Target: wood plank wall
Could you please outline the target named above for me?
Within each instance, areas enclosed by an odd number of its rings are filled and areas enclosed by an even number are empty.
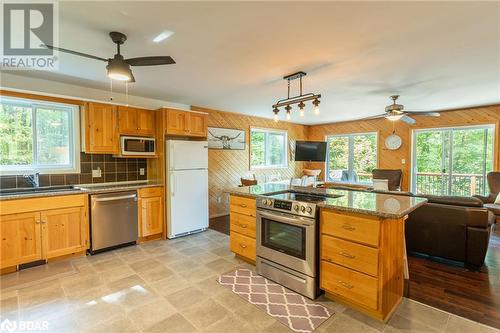
[[[263,118],[221,111],[193,106],[190,108],[195,111],[201,111],[209,113],[208,122],[208,127],[215,127],[232,128],[245,130],[246,136],[246,145],[245,150],[225,150],[209,149],[209,198],[210,216],[214,217],[227,214],[229,213],[229,199],[227,195],[223,193],[225,188],[235,187],[240,184],[240,177],[244,177],[248,175],[255,174],[258,179],[262,179],[270,175],[278,175],[282,178],[290,178],[302,175],[303,163],[296,163],[290,160],[290,150],[288,155],[289,159],[289,163],[288,168],[278,169],[256,170],[250,170],[249,161],[249,132],[251,127],[255,127],[288,130],[288,140],[303,140],[307,139],[307,126],[293,124],[281,121],[277,123],[270,119]]]
[[[442,112],[440,117],[413,116],[418,122],[412,126],[400,121],[396,122],[396,133],[402,138],[403,142],[402,146],[396,151],[391,151],[386,148],[384,144],[386,137],[392,133],[393,129],[393,125],[391,121],[385,119],[381,119],[361,121],[356,121],[310,126],[308,139],[311,140],[323,141],[327,135],[338,134],[345,134],[369,132],[377,132],[379,152],[378,159],[378,167],[390,169],[403,169],[403,177],[402,190],[409,191],[411,160],[411,133],[413,129],[426,128],[434,128],[456,126],[465,126],[485,124],[492,124],[496,125],[496,134],[495,132],[496,143],[495,147],[496,161],[495,170],[500,170],[500,152],[499,139],[500,133],[499,129],[500,123],[500,105],[464,109]],[[323,171],[320,177],[324,178],[325,163],[312,163],[307,167],[317,169],[322,169]],[[406,159],[406,163],[402,164],[402,159]]]

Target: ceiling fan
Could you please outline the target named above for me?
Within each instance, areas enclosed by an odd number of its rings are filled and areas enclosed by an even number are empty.
[[[416,120],[410,117],[409,115],[420,115],[436,117],[440,116],[440,112],[428,112],[408,111],[404,111],[404,105],[396,103],[400,95],[394,95],[389,97],[394,101],[391,105],[386,106],[384,114],[379,115],[372,117],[366,119],[386,118],[387,119],[393,121],[401,120],[406,123],[412,125],[416,123]]]
[[[135,79],[129,66],[150,66],[161,65],[176,64],[172,57],[168,56],[156,56],[140,57],[125,59],[120,53],[120,46],[127,40],[127,36],[125,34],[118,32],[110,32],[109,35],[114,43],[117,45],[117,52],[113,58],[109,58],[107,59],[92,55],[80,52],[44,44],[45,47],[66,53],[88,58],[107,62],[107,66],[106,66],[108,77],[115,80],[130,82],[135,82]]]

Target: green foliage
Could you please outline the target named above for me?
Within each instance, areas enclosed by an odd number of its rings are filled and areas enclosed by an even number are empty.
[[[6,104],[0,104],[0,165],[27,165],[32,164],[33,155],[32,151],[33,147],[32,140],[32,113],[31,108]]]
[[[277,133],[254,130],[251,133],[250,156],[251,166],[273,166],[285,164],[286,148],[285,135],[282,133]]]

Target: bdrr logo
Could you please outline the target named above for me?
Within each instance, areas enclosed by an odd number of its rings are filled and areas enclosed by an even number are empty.
[[[1,65],[5,68],[12,69],[40,69],[51,70],[55,69],[55,62],[56,58],[53,50],[46,47],[43,45],[55,45],[57,37],[58,19],[56,2],[14,2],[2,1],[3,35],[3,48]]]

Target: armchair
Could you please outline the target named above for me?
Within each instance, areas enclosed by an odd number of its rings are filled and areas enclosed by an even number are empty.
[[[373,170],[372,171],[372,178],[375,179],[387,179],[388,181],[388,190],[391,191],[400,191],[401,189],[402,175],[402,171],[398,169],[393,170],[389,169],[375,169]]]
[[[500,192],[500,172],[489,172],[487,175],[487,181],[490,192],[488,196],[474,195],[474,197],[478,198],[483,202],[483,206],[488,209],[495,214],[496,220],[500,222],[500,204],[495,204],[495,200]]]

